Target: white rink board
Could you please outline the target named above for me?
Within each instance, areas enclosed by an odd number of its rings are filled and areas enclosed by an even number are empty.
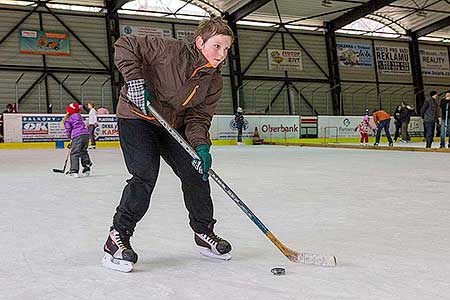
[[[245,123],[243,133],[243,138],[252,138],[255,127],[257,127],[260,137],[267,140],[274,139],[286,139],[299,138],[299,132],[300,128],[298,116],[264,116],[244,115],[245,119]],[[354,138],[359,137],[359,132],[355,132],[354,129],[362,119],[362,116],[318,116],[318,137],[322,138],[325,137],[325,130],[327,130],[327,137],[336,137],[336,129],[340,138]],[[50,121],[33,121],[31,122],[23,121],[22,118],[27,116],[39,119],[61,118],[64,115],[52,114],[4,114],[5,128],[5,142],[21,142],[25,141],[24,136],[25,129],[31,124],[35,127],[41,126],[48,129]],[[236,139],[237,135],[237,130],[234,123],[234,115],[214,115],[210,130],[210,136],[212,140],[225,140]],[[99,115],[98,140],[118,140],[117,125],[115,115]],[[423,123],[421,117],[412,117],[409,126],[409,131],[412,136],[421,136],[423,133]],[[35,140],[25,140],[28,141],[38,141],[43,139],[46,135],[56,141],[60,136],[54,136],[50,133],[46,133],[41,130]],[[395,127],[393,119],[391,119],[390,131],[392,135],[395,131]],[[375,127],[371,116],[371,125]],[[82,116],[86,118],[87,114]]]

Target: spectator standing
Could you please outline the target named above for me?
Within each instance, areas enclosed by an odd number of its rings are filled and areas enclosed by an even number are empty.
[[[241,107],[238,107],[237,110],[235,117],[235,121],[236,127],[238,131],[237,137],[237,141],[238,145],[242,145],[242,133],[245,122],[243,114],[243,111]]]
[[[97,110],[97,115],[105,115],[110,114],[109,110],[106,108],[102,106],[100,106]]]
[[[394,141],[396,142],[400,135],[401,128],[400,113],[404,104],[402,101],[401,105],[397,106],[397,107],[394,113],[394,120],[395,128]]]
[[[94,102],[90,101],[88,103],[89,114],[88,123],[88,128],[89,136],[91,144],[90,143],[89,149],[96,149],[95,130],[96,127],[98,127],[97,115],[97,111],[96,111]]]
[[[15,107],[11,104],[7,104],[6,107],[6,108],[0,115],[0,142],[3,142],[4,140],[4,127],[3,114],[6,113],[15,113],[14,108]]]
[[[406,143],[411,141],[410,134],[409,136],[408,128],[410,121],[411,115],[412,115],[414,111],[414,107],[411,106],[404,103],[402,103],[402,108],[400,112],[400,121],[402,125],[401,126],[401,132],[402,142]]]
[[[431,148],[431,144],[432,145],[436,122],[439,122],[438,118],[437,99],[438,95],[436,91],[430,91],[430,98],[426,99],[421,109],[421,115],[423,120],[424,128],[424,134],[426,141],[426,148]]]
[[[448,113],[450,102],[450,92],[445,93],[445,98],[441,99],[440,103],[441,113],[441,127],[440,144],[440,148],[445,148],[446,140],[446,136],[450,136],[449,131],[449,127],[448,117],[449,117]],[[448,147],[450,148],[450,139]]]

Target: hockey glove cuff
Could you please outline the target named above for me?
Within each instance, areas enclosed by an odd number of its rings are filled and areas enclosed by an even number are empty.
[[[211,167],[212,163],[212,157],[210,153],[209,152],[210,148],[207,144],[203,144],[196,147],[195,146],[195,150],[200,159],[201,160],[195,159],[193,159],[191,163],[192,163],[193,167],[202,175],[202,179],[203,181],[207,181],[209,176],[208,172]]]
[[[146,88],[144,79],[135,79],[137,80],[133,80],[127,81],[127,98],[134,104],[143,112],[147,115],[149,113],[148,106],[150,104],[151,100],[151,96],[149,90]]]

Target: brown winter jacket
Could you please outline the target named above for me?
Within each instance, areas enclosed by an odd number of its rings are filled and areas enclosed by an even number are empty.
[[[194,45],[183,41],[147,36],[123,36],[115,42],[115,63],[126,81],[144,78],[152,97],[151,104],[174,128],[186,127],[185,132],[189,143],[194,147],[203,144],[211,145],[209,130],[214,112],[223,90],[223,82],[220,73],[220,69],[211,67],[206,59]],[[127,98],[127,89],[126,85],[121,88],[117,110],[117,117],[122,118],[135,119],[140,118],[131,112],[130,108],[140,111]],[[155,119],[154,124],[160,125]]]

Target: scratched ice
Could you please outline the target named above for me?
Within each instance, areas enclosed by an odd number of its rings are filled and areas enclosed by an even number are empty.
[[[179,181],[167,166],[163,164],[149,211],[137,227],[132,243],[140,258],[134,273],[126,274],[101,268],[102,247],[127,176],[120,149],[98,149],[91,152],[94,167],[90,178],[70,179],[52,172],[52,168],[62,168],[66,150],[0,150],[0,257],[0,298],[9,300],[152,299],[188,300],[193,299],[312,299],[317,300],[356,299],[420,299],[445,300],[450,293],[450,198],[450,156],[445,153],[433,153],[257,146],[214,146],[213,151],[213,168],[274,234],[288,247],[301,252],[337,255],[338,267],[322,268],[289,262],[220,188],[211,183],[215,203],[216,231],[233,244],[233,259],[228,262],[213,260],[200,256],[196,250],[182,199]],[[286,276],[273,276],[270,271],[274,267],[286,267]]]

